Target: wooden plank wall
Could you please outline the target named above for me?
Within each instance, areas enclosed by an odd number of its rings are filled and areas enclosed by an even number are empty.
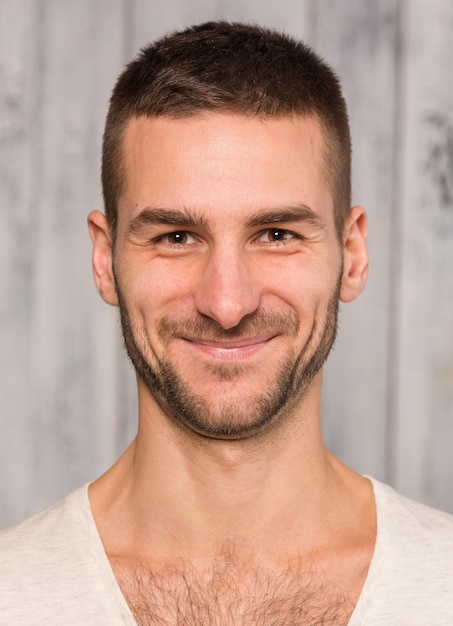
[[[286,30],[313,45],[337,70],[342,79],[350,111],[354,148],[354,200],[369,209],[370,282],[362,298],[342,310],[339,339],[326,369],[323,416],[326,439],[332,450],[356,469],[388,481],[408,495],[453,512],[453,465],[450,450],[453,439],[453,82],[449,68],[453,50],[453,4],[448,0],[249,0],[166,0],[0,0],[0,481],[0,526],[15,522],[104,471],[133,437],[136,425],[136,403],[133,377],[122,353],[116,313],[101,302],[91,282],[90,249],[84,218],[91,208],[100,207],[99,154],[104,114],[115,76],[141,45],[171,29],[215,18],[253,21]]]

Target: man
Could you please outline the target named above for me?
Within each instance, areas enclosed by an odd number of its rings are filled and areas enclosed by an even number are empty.
[[[362,207],[350,207],[350,139],[345,105],[336,76],[311,50],[278,33],[238,24],[209,23],[171,35],[144,49],[119,78],[113,93],[105,130],[102,175],[106,215],[96,211],[89,216],[95,282],[104,301],[120,309],[125,346],[138,375],[139,425],[138,436],[120,460],[100,479],[2,536],[1,624],[278,625],[445,625],[453,622],[453,521],[449,516],[402,498],[386,486],[352,472],[323,447],[320,423],[321,368],[334,342],[339,298],[346,303],[359,295],[367,279],[366,218]]]

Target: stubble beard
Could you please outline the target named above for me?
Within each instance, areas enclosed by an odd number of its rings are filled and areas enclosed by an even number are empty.
[[[264,431],[281,416],[288,413],[304,395],[327,358],[336,338],[341,278],[341,272],[335,290],[328,303],[323,320],[316,320],[305,346],[298,355],[292,353],[275,365],[275,377],[265,390],[259,390],[252,399],[227,393],[208,403],[201,394],[195,392],[169,360],[158,357],[151,347],[146,331],[134,328],[123,295],[116,280],[123,340],[127,354],[133,366],[164,414],[178,425],[196,432],[206,437],[221,439],[236,439],[245,438]],[[265,311],[258,311],[243,318],[237,327],[225,331],[212,319],[202,316],[192,319],[167,316],[160,321],[157,329],[162,345],[166,346],[173,338],[186,337],[208,341],[230,341],[252,336],[269,336],[281,334],[296,337],[299,327],[299,320],[294,310],[277,314]],[[218,383],[239,380],[252,370],[252,366],[212,363],[207,368],[207,375],[215,377]]]

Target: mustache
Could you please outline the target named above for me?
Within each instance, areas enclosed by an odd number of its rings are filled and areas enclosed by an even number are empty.
[[[295,311],[288,311],[284,313],[277,313],[270,311],[263,310],[254,312],[243,317],[237,326],[225,330],[213,319],[200,315],[196,317],[184,317],[172,315],[166,316],[159,321],[157,330],[160,337],[166,341],[173,338],[182,337],[189,340],[215,341],[238,340],[255,336],[271,336],[284,333],[288,335],[296,335],[299,328],[299,320]]]

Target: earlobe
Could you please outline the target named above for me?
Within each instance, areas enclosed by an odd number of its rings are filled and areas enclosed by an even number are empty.
[[[94,280],[97,288],[104,301],[113,306],[117,306],[118,302],[113,271],[113,255],[112,242],[109,227],[105,215],[99,211],[92,211],[87,218],[90,236],[93,244],[92,259],[92,264]]]
[[[366,213],[362,207],[358,206],[354,206],[351,210],[346,220],[343,235],[343,274],[340,295],[340,300],[344,302],[349,302],[355,299],[362,291],[366,283],[368,272],[368,255],[366,246],[367,232],[367,218]]]

